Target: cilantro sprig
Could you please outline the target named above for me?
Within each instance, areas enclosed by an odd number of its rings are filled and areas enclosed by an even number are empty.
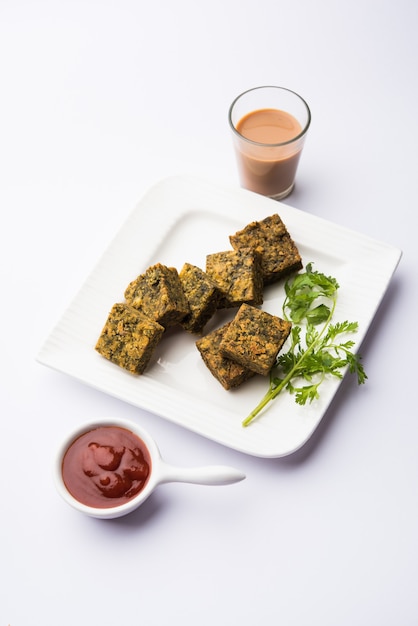
[[[269,389],[260,402],[242,422],[243,426],[248,426],[272,400],[284,390],[294,394],[296,402],[301,405],[312,402],[319,397],[319,387],[328,375],[342,379],[345,368],[351,373],[357,375],[358,384],[365,383],[367,376],[361,362],[361,356],[352,352],[355,342],[351,339],[343,340],[343,336],[357,332],[359,323],[346,321],[331,323],[336,308],[339,285],[336,279],[313,270],[312,263],[308,263],[305,271],[286,281],[285,286],[285,299],[283,305],[283,317],[293,323],[289,339],[290,345],[286,353],[278,355],[275,364],[270,373]]]

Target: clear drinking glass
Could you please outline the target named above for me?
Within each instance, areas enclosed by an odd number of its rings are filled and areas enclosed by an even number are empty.
[[[229,111],[229,118],[241,184],[245,188],[278,200],[282,199],[290,194],[294,186],[297,168],[311,120],[310,110],[304,99],[296,93],[286,88],[274,86],[262,86],[245,91],[234,100]]]

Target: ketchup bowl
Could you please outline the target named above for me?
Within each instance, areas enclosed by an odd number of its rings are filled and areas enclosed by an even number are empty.
[[[101,519],[111,519],[121,517],[137,509],[150,495],[160,483],[179,482],[206,485],[227,485],[241,481],[246,477],[241,471],[227,466],[216,465],[191,468],[182,468],[165,463],[156,443],[147,431],[133,422],[117,418],[102,418],[82,425],[69,434],[59,447],[54,466],[54,479],[58,491],[65,501],[77,510],[90,516]]]

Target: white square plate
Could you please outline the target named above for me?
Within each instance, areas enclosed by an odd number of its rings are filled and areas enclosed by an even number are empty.
[[[296,451],[309,439],[321,420],[340,384],[337,379],[327,380],[320,387],[320,399],[307,406],[298,406],[286,391],[273,401],[265,412],[246,429],[241,422],[261,399],[268,387],[268,379],[257,376],[236,390],[225,391],[205,366],[195,346],[196,337],[178,329],[168,332],[161,342],[146,373],[141,376],[132,375],[102,357],[93,349],[113,303],[124,301],[124,291],[129,282],[157,261],[181,269],[185,261],[205,269],[206,254],[230,249],[229,236],[250,222],[279,213],[299,249],[305,265],[313,261],[314,269],[336,278],[340,286],[338,303],[333,321],[358,321],[359,331],[353,338],[358,348],[366,333],[401,257],[399,250],[296,209],[242,189],[227,189],[192,177],[172,177],[157,183],[137,205],[41,348],[37,360],[106,393],[161,416],[175,423],[234,449],[260,457],[280,457]],[[263,309],[281,317],[284,290],[282,283],[266,288]],[[204,331],[221,324],[216,315]]]

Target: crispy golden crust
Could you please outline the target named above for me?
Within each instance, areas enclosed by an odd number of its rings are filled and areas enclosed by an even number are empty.
[[[221,384],[227,390],[237,387],[254,375],[254,372],[225,357],[220,350],[220,345],[225,331],[229,325],[229,323],[213,331],[200,339],[196,342],[196,346],[199,351],[204,362],[211,373]]]
[[[297,247],[287,230],[279,215],[275,214],[260,221],[255,221],[249,224],[243,229],[237,232],[229,237],[232,247],[236,250],[243,248],[251,248],[259,252],[261,256],[261,264],[264,284],[269,284],[277,281],[293,272],[300,270],[303,266],[301,257]]]
[[[244,367],[262,375],[267,375],[270,371],[280,350],[288,336],[292,325],[288,322],[250,305],[243,304],[225,332],[220,345],[220,350],[224,356],[233,360]]]
[[[249,248],[242,248],[240,249],[215,253],[207,255],[206,260],[206,272],[210,277],[218,286],[222,294],[218,306],[220,308],[239,307],[243,302],[256,305],[262,304],[263,300],[263,277],[261,271],[261,259],[259,253]]]
[[[134,374],[142,374],[148,365],[154,351],[164,333],[164,328],[153,320],[147,318],[141,313],[124,303],[116,303],[112,307],[95,347],[96,351],[110,361]]]
[[[182,321],[185,316],[189,313],[189,308],[177,270],[159,263],[148,268],[144,274],[142,274],[129,284],[125,291],[125,297],[128,304],[144,313],[148,317],[155,320],[160,324],[165,327],[171,326]]]
[[[216,285],[206,273],[198,267],[188,263],[185,263],[179,274],[183,289],[190,308],[190,313],[182,320],[181,325],[186,331],[194,333],[200,333],[206,324],[213,315],[217,309],[220,296],[220,292]]]

